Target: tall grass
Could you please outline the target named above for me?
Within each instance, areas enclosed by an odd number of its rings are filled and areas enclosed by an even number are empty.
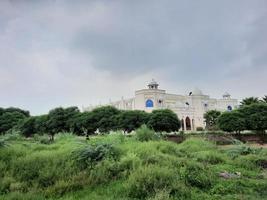
[[[53,143],[42,142],[46,136],[25,139],[18,137],[1,138],[9,144],[0,148],[0,199],[60,199],[64,200],[85,199],[240,199],[244,197],[248,199],[260,199],[266,197],[267,185],[266,171],[258,164],[267,159],[267,150],[258,150],[240,149],[238,145],[231,149],[219,149],[215,144],[200,138],[190,138],[180,144],[173,143],[158,139],[152,132],[143,127],[140,136],[127,137],[120,132],[104,136],[92,136],[88,142],[83,138],[64,133],[57,135]],[[242,177],[225,180],[218,175],[225,171],[231,173],[240,172]],[[232,156],[232,151],[237,152]]]

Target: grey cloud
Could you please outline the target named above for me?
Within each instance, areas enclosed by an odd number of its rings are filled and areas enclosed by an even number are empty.
[[[9,0],[0,1],[0,87],[2,94],[0,101],[0,106],[22,106],[39,113],[59,105],[86,105],[90,103],[104,102],[111,98],[119,98],[123,95],[128,96],[132,95],[135,89],[139,89],[152,77],[159,79],[163,86],[168,86],[173,92],[182,92],[197,85],[206,89],[206,91],[218,96],[222,92],[218,88],[235,93],[238,98],[251,95],[260,96],[267,92],[264,83],[267,72],[267,47],[265,42],[267,33],[267,4],[265,0],[258,0],[216,1],[212,0],[198,1],[173,0],[163,1],[90,1],[80,0],[76,1],[64,0],[35,1]],[[245,80],[252,80],[249,86]]]

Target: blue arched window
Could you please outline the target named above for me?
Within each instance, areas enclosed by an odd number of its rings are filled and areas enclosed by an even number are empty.
[[[146,107],[153,107],[153,101],[150,99],[149,98],[146,102]]]
[[[232,111],[232,106],[229,105],[227,108],[228,111]]]

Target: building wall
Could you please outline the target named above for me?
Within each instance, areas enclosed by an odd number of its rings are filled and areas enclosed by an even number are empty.
[[[238,103],[237,99],[231,99],[230,95],[225,98],[221,99],[217,99],[211,98],[207,95],[203,95],[201,91],[197,89],[192,95],[188,95],[168,94],[165,90],[155,89],[149,89],[137,90],[134,97],[129,99],[122,99],[118,101],[114,102],[110,102],[109,104],[119,109],[126,110],[143,110],[147,112],[151,112],[155,109],[160,109],[167,108],[173,110],[177,115],[183,124],[184,130],[188,130],[186,128],[190,121],[191,130],[196,130],[197,127],[205,128],[204,113],[210,110],[228,111],[229,105],[233,109],[237,107]],[[153,107],[146,107],[146,101],[150,99],[153,103]],[[89,108],[85,108],[84,110],[89,110]]]

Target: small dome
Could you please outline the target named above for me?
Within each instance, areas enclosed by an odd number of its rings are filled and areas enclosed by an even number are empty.
[[[202,91],[198,88],[194,88],[193,92],[192,90],[192,95],[198,95],[196,96],[200,95],[203,95]]]
[[[223,95],[223,99],[230,99],[231,95],[227,92],[226,91]]]
[[[150,85],[158,85],[158,83],[153,79],[152,79],[149,84]]]
[[[226,91],[223,95],[223,97],[227,97],[231,95],[227,92]]]

